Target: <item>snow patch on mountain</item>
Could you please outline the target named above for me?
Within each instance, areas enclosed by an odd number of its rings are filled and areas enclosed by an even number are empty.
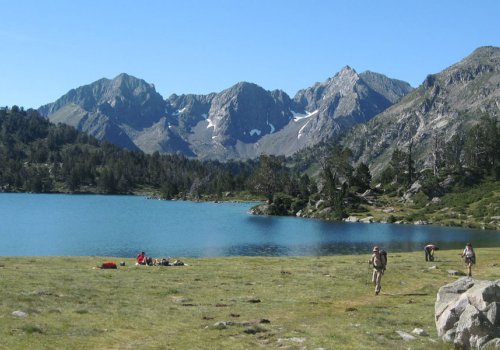
[[[267,125],[269,125],[271,129],[270,132],[270,134],[274,133],[275,129],[274,125],[268,122],[267,121]]]
[[[309,118],[318,114],[320,110],[316,110],[312,112],[307,112],[306,110],[306,114],[303,114],[292,111],[294,121],[296,122],[303,119]]]

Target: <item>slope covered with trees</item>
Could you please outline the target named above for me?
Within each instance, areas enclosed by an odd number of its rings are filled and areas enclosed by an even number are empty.
[[[77,131],[73,127],[61,124],[53,125],[33,110],[26,111],[16,106],[0,109],[0,188],[4,191],[57,192],[129,193],[140,191],[159,193],[165,198],[184,197],[197,198],[203,193],[219,194],[223,191],[240,191],[244,189],[244,184],[253,167],[251,163],[239,163],[199,162],[180,155],[160,155],[156,153],[149,155],[139,152],[125,150],[105,142],[100,142],[93,137]]]
[[[355,216],[370,221],[420,223],[428,222],[477,227],[500,228],[500,127],[496,119],[482,115],[478,124],[446,142],[436,138],[434,152],[435,161],[432,168],[416,168],[411,147],[395,150],[388,165],[379,177],[372,178],[368,164],[354,162],[351,150],[336,143],[323,143],[313,148],[303,150],[291,158],[263,155],[259,159],[240,162],[197,161],[178,154],[168,155],[152,154],[122,149],[109,143],[99,141],[66,125],[50,123],[36,112],[15,106],[0,109],[0,192],[51,192],[119,194],[140,193],[168,199],[210,200],[259,199],[266,202],[253,208],[255,214],[300,216],[334,220],[340,220]]]

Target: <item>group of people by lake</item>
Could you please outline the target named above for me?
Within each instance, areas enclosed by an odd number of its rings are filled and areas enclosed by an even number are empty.
[[[136,265],[157,266],[183,266],[186,264],[180,260],[177,259],[172,262],[170,262],[170,258],[154,258],[146,256],[145,252],[143,251],[137,255],[136,260]]]
[[[381,250],[378,246],[374,246],[372,250],[372,255],[369,261],[369,265],[373,265],[372,280],[375,285],[375,295],[379,295],[381,288],[381,280],[384,273],[386,269],[387,261],[387,253],[383,250]],[[476,263],[476,258],[474,250],[471,243],[467,243],[461,255],[464,260],[468,270],[468,276],[472,278],[472,265]],[[424,247],[425,257],[426,262],[430,261],[434,261],[434,252],[440,249],[434,244],[430,243]]]

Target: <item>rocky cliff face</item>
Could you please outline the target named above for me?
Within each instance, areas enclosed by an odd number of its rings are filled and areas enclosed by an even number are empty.
[[[178,152],[202,159],[254,158],[262,154],[291,155],[301,149],[341,134],[356,124],[366,122],[384,110],[412,89],[407,83],[391,79],[377,73],[367,72],[358,75],[351,67],[345,67],[338,74],[324,82],[298,92],[293,101],[283,90],[268,91],[252,83],[241,82],[221,92],[207,95],[172,95],[166,101],[155,91],[154,86],[124,73],[112,80],[102,79],[89,85],[72,90],[55,102],[41,107],[39,111],[53,122],[60,122],[72,125],[97,137],[130,149],[140,149],[148,153],[158,151],[162,153]]]
[[[125,148],[134,149],[139,148],[134,141],[137,132],[151,126],[165,115],[166,104],[161,95],[156,92],[154,86],[144,81],[125,74],[121,74],[112,80],[102,79],[93,83],[70,91],[55,102],[41,107],[39,111],[53,122],[69,124],[102,140],[106,139]]]
[[[314,117],[302,130],[302,135],[309,134],[309,145],[313,145],[315,140],[325,140],[342,133],[357,124],[366,122],[389,107],[400,98],[412,90],[410,85],[401,81],[390,79],[380,74],[369,72],[359,74],[347,65],[333,77],[322,83],[318,83],[307,89],[299,91],[294,98],[296,110]]]
[[[356,158],[368,164],[372,164],[372,173],[379,174],[387,164],[394,149],[399,148],[406,151],[411,141],[414,146],[414,157],[422,168],[431,164],[432,139],[437,137],[444,141],[450,140],[452,136],[476,123],[478,115],[485,112],[500,119],[500,48],[492,47],[481,47],[463,60],[437,74],[429,75],[420,86],[401,100],[365,124],[356,126],[347,135],[344,144],[352,149]]]

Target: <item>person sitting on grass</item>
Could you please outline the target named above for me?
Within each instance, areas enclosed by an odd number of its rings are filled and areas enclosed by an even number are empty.
[[[143,250],[141,253],[137,255],[136,260],[136,264],[139,265],[146,265],[146,258],[145,253]]]

